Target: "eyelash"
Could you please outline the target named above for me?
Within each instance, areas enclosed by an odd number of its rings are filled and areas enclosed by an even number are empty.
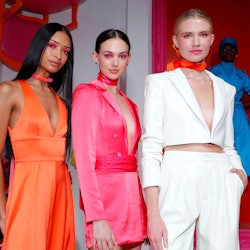
[[[121,53],[120,58],[125,59],[127,58],[127,54],[122,54]]]
[[[50,42],[49,41],[48,46],[52,48],[56,48],[57,46],[58,45],[52,42]]]
[[[203,37],[207,37],[208,35],[208,33],[201,33],[200,36]],[[182,37],[187,38],[191,37],[191,34],[186,34]]]
[[[57,48],[58,45],[57,44],[53,42],[49,42],[48,45],[50,47],[54,49]],[[65,55],[69,55],[70,51],[69,49],[62,49],[62,50]]]
[[[112,58],[114,56],[111,54],[104,54],[104,57],[107,58]]]
[[[113,54],[104,54],[104,57],[108,59],[112,58],[113,56]],[[127,55],[126,54],[123,54],[119,55],[119,58],[124,59],[128,58],[127,57]]]

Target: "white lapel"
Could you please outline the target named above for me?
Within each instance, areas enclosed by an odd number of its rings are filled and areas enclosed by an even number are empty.
[[[211,72],[207,71],[211,80],[213,81],[214,95],[214,114],[212,127],[212,131],[214,130],[221,119],[225,109],[226,108],[227,98],[225,87],[225,82],[221,79],[217,77],[213,74]]]
[[[168,73],[169,75],[169,79],[186,102],[187,104],[193,112],[200,120],[207,129],[208,129],[207,125],[205,121],[199,105],[191,88],[184,74],[179,67],[177,69]],[[214,93],[214,113],[212,127],[212,133],[213,131],[220,120],[224,111],[225,107],[225,101],[226,96],[225,91],[224,84],[221,84],[221,83],[211,72],[207,71],[211,80],[213,81]]]
[[[207,125],[205,121],[199,105],[193,92],[184,74],[179,67],[176,70],[172,71],[169,72],[169,79],[175,87],[179,93],[180,93],[187,104],[193,112],[201,121],[204,125],[205,126],[207,127]]]

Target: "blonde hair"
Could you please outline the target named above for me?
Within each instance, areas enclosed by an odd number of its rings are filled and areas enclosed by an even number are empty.
[[[213,23],[209,15],[205,12],[199,9],[190,9],[184,12],[176,19],[174,27],[174,35],[177,35],[179,26],[181,22],[190,18],[195,17],[205,19],[211,26],[211,32],[213,32]]]

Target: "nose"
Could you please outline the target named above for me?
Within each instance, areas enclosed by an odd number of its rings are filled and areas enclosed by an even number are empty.
[[[112,62],[113,67],[114,66],[118,66],[118,57],[116,56],[114,56]]]
[[[61,54],[62,52],[60,48],[59,49],[59,45],[54,51],[54,56],[59,59],[61,59]]]
[[[199,36],[194,36],[193,41],[193,46],[197,47],[200,46],[200,40]]]

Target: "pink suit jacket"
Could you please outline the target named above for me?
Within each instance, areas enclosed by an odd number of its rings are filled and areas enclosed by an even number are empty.
[[[72,135],[74,151],[79,183],[81,192],[81,196],[84,206],[84,210],[86,223],[96,220],[106,219],[105,211],[101,197],[96,174],[96,161],[110,155],[119,158],[133,156],[137,159],[137,149],[140,138],[141,132],[137,106],[130,100],[119,90],[120,94],[125,98],[134,117],[136,128],[130,152],[128,152],[127,131],[126,121],[118,105],[101,82],[95,80],[88,84],[79,84],[75,90],[73,95],[72,116]]]

